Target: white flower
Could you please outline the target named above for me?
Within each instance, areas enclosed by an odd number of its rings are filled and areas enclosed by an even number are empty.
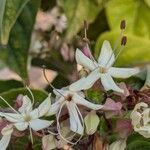
[[[132,120],[132,124],[134,128],[134,132],[135,131],[142,135],[146,138],[150,138],[150,123],[149,125],[150,121],[150,108],[148,108],[148,104],[144,103],[145,102],[141,102],[137,104],[136,105],[130,116],[131,120]]]
[[[85,89],[87,89],[93,86],[94,83],[99,79],[101,79],[101,82],[103,86],[106,91],[111,90],[112,90],[123,93],[124,91],[115,84],[112,77],[119,78],[127,78],[139,72],[139,69],[137,68],[122,68],[112,67],[112,66],[115,61],[115,56],[109,42],[108,41],[104,41],[102,47],[101,52],[98,59],[98,62],[95,61],[90,59],[86,56],[78,49],[76,51],[76,59],[77,63],[92,71],[91,72],[87,77],[88,78],[84,78],[85,80],[82,79],[83,83],[85,83],[80,86],[80,90]],[[76,86],[76,83],[73,84],[72,87]]]
[[[17,130],[22,131],[27,130],[25,129],[29,128],[31,137],[31,140],[33,140],[32,137],[32,130],[36,131],[49,127],[52,123],[54,121],[42,120],[44,119],[39,119],[40,117],[45,116],[49,109],[51,105],[51,103],[50,96],[39,105],[39,107],[33,110],[31,100],[27,97],[29,96],[24,96],[23,99],[23,103],[21,107],[16,111],[13,113],[6,113],[0,112],[0,116],[5,117],[7,121],[9,121],[10,122],[12,126],[14,126]],[[5,134],[4,135],[2,131],[3,136],[0,142],[0,145],[3,144],[4,140],[3,140],[4,138],[8,140],[6,141],[5,139],[6,145],[10,138],[12,132],[8,132],[10,133],[9,136],[6,137]],[[14,129],[12,128],[13,129],[9,131],[11,131]]]
[[[126,146],[126,139],[120,139],[122,140],[118,140],[114,142],[109,146],[108,150],[125,150]]]
[[[73,89],[73,87],[70,91],[70,85],[69,87],[58,90],[54,90],[54,92],[56,96],[56,102],[53,104],[51,106],[49,110],[48,115],[57,114],[57,123],[58,133],[60,130],[59,119],[61,111],[64,105],[66,105],[67,108],[69,113],[70,125],[70,129],[74,132],[78,133],[78,134],[82,135],[84,130],[84,121],[82,116],[77,105],[82,105],[94,110],[98,110],[102,108],[103,107],[102,105],[94,104],[86,100],[83,93],[78,91],[77,89]]]

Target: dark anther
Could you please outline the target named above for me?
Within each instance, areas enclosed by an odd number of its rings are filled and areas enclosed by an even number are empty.
[[[121,45],[124,45],[125,46],[127,42],[127,37],[125,36],[123,36],[121,40]]]
[[[120,28],[121,30],[125,29],[126,25],[126,24],[125,20],[122,20],[120,24]]]

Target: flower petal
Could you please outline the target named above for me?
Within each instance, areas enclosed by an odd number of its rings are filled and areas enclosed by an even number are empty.
[[[82,97],[77,94],[74,94],[73,99],[75,103],[81,105],[86,106],[86,107],[94,110],[98,110],[104,107],[102,106],[104,105],[94,104],[88,101]]]
[[[121,68],[111,67],[108,71],[108,73],[112,76],[116,78],[127,78],[140,72],[139,68]]]
[[[100,74],[97,68],[96,70],[92,71],[86,78],[82,78],[76,82],[70,85],[69,89],[72,91],[79,91],[88,89],[92,87],[96,81],[100,78]]]
[[[124,91],[124,90],[118,87],[115,83],[112,78],[109,74],[102,74],[101,77],[101,82],[104,87],[104,88],[106,91],[111,90],[112,90],[123,93]]]
[[[109,67],[113,64],[115,60],[115,56],[112,49],[110,44],[109,41],[105,40],[103,43],[100,54],[98,60],[98,62],[101,66],[105,67]]]
[[[38,131],[48,127],[53,123],[53,121],[49,121],[40,119],[34,119],[36,120],[32,120],[29,122],[29,126],[35,131]]]
[[[80,91],[85,88],[82,86],[84,86],[86,82],[86,78],[84,77],[75,82],[70,85],[69,88],[70,91],[74,91],[75,92]]]
[[[11,125],[7,125],[9,126],[4,127],[1,132],[3,136],[1,140],[0,141],[0,149],[2,150],[6,150],[10,141],[12,132],[13,132],[13,126]]]
[[[75,55],[77,63],[81,65],[90,70],[94,70],[92,69],[96,68],[96,63],[91,60],[86,56],[78,49],[76,49],[76,55],[75,53],[76,57]]]
[[[23,121],[23,116],[22,118],[21,114],[11,113],[2,113],[1,111],[0,116],[5,117],[8,121],[13,122],[18,122]]]
[[[30,112],[32,109],[32,104],[30,98],[26,95],[27,96],[23,96],[23,103],[22,106],[17,110],[21,113]]]
[[[17,122],[19,123],[15,123],[14,126],[15,126],[17,130],[22,131],[26,130],[28,127],[28,123],[26,122]]]
[[[51,94],[49,94],[49,96],[41,103],[37,109],[38,109],[39,117],[41,117],[45,115],[48,111],[50,109],[51,103]]]
[[[59,110],[59,109],[62,104],[64,100],[64,97],[61,97],[61,98],[51,105],[46,115],[47,116],[53,115],[57,113]]]
[[[78,133],[79,134],[83,134],[83,126],[81,124],[81,120],[80,119],[77,111],[74,103],[70,102],[68,102],[67,104],[66,102],[67,109],[68,107],[69,114],[70,118],[69,116],[70,124],[70,129],[74,132]]]

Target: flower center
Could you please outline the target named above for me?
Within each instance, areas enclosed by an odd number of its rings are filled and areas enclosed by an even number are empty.
[[[71,101],[73,96],[74,95],[68,94],[69,95],[65,96],[65,100],[67,101]]]
[[[30,115],[25,115],[24,118],[25,122],[27,122],[31,121],[31,119]]]
[[[107,73],[107,68],[101,67],[99,67],[100,74],[101,73]]]

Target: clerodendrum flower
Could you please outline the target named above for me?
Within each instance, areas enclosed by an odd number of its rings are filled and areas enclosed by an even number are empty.
[[[23,96],[23,103],[21,107],[20,107],[17,112],[16,110],[12,108],[15,111],[12,113],[6,113],[0,112],[0,116],[6,118],[6,120],[10,122],[10,125],[3,128],[2,132],[1,132],[3,136],[0,142],[0,146],[2,150],[4,150],[6,149],[8,145],[10,140],[11,134],[13,131],[13,127],[20,131],[23,131],[29,128],[31,137],[32,142],[33,141],[32,136],[32,130],[34,131],[38,131],[48,127],[52,124],[53,121],[43,120],[44,119],[39,119],[40,117],[45,116],[49,109],[51,105],[50,95],[39,105],[39,107],[33,110],[33,105],[31,101],[28,96]]]
[[[109,42],[105,40],[103,43],[100,55],[99,54],[98,62],[95,61],[90,59],[86,56],[78,49],[76,51],[76,59],[77,63],[83,66],[91,71],[91,73],[84,79],[86,80],[81,79],[83,83],[83,84],[80,85],[80,90],[85,89],[87,89],[93,86],[94,83],[99,79],[101,79],[101,82],[103,86],[106,91],[111,90],[112,90],[123,93],[124,91],[115,84],[112,77],[119,78],[127,78],[139,72],[139,69],[137,68],[122,68],[112,67],[112,66],[115,61],[115,56]],[[76,83],[75,83],[71,86],[73,87],[75,85],[76,87]]]
[[[137,104],[136,105],[130,116],[134,130],[135,131],[142,135],[146,138],[150,138],[150,108],[147,106],[149,105],[143,102],[141,102]]]
[[[79,134],[82,135],[84,130],[84,121],[80,111],[77,105],[82,105],[93,110],[98,110],[102,108],[103,107],[102,105],[94,104],[90,102],[85,99],[84,94],[76,89],[73,89],[73,87],[70,91],[70,85],[69,87],[63,88],[59,90],[55,90],[54,88],[54,92],[56,96],[56,102],[53,104],[51,106],[49,110],[48,115],[57,114],[57,126],[58,132],[61,136],[60,129],[59,119],[61,111],[64,105],[66,105],[67,108],[69,113],[70,127],[70,129],[74,132]]]

